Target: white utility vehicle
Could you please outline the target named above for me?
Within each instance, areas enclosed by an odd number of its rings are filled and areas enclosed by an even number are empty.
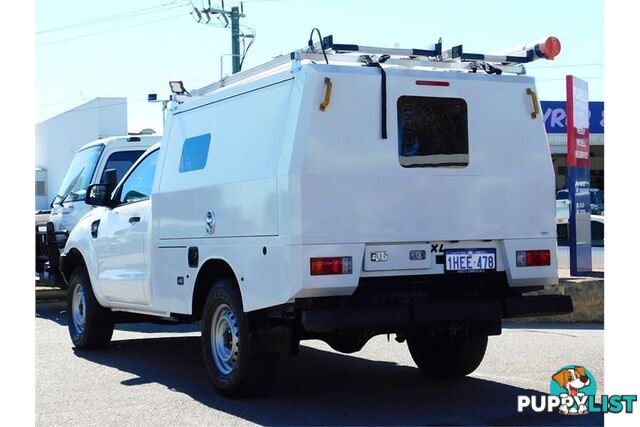
[[[357,352],[373,335],[394,333],[398,341],[407,341],[412,357],[423,372],[439,376],[463,376],[475,370],[484,356],[488,336],[500,334],[502,318],[572,312],[570,297],[557,295],[528,296],[524,294],[557,282],[554,173],[533,78],[525,75],[522,63],[556,54],[560,45],[555,37],[509,56],[468,54],[458,47],[444,53],[439,42],[427,49],[390,49],[334,44],[332,37],[189,94],[179,82],[171,82],[174,93],[162,145],[153,147],[140,158],[112,193],[102,183],[89,186],[86,203],[99,206],[79,222],[68,238],[60,268],[69,284],[68,311],[71,340],[79,349],[108,346],[115,322],[153,319],[201,323],[204,363],[214,385],[222,394],[237,396],[263,391],[273,375],[280,352],[295,352],[301,339],[321,339],[340,352]]]
[[[63,246],[69,233],[81,218],[90,210],[91,206],[85,204],[85,195],[87,187],[94,183],[106,183],[115,186],[137,159],[153,144],[160,141],[161,137],[156,135],[129,135],[103,138],[89,143],[81,147],[74,157],[65,175],[57,195],[52,202],[49,218],[36,229],[37,236],[36,261],[36,272],[40,274],[41,281],[55,283],[59,285],[65,284],[58,273],[58,261],[60,250]]]

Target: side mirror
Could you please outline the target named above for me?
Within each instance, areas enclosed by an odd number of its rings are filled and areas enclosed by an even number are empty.
[[[93,206],[107,206],[107,207],[111,205],[111,193],[112,189],[110,185],[105,183],[98,183],[96,184],[91,184],[87,189],[85,196],[85,204]]]

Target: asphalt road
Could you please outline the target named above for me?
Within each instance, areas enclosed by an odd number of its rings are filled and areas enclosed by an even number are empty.
[[[274,425],[603,425],[602,415],[570,416],[516,412],[517,395],[539,395],[548,393],[551,374],[566,364],[583,364],[595,375],[599,388],[603,390],[603,330],[599,326],[577,325],[508,324],[500,336],[490,338],[487,354],[479,369],[468,378],[456,380],[438,380],[424,377],[415,366],[405,345],[376,336],[360,352],[349,355],[339,354],[320,341],[305,341],[298,355],[283,357],[271,396],[245,400],[231,400],[218,396],[210,385],[202,366],[198,326],[118,325],[110,349],[94,352],[73,350],[67,332],[65,306],[57,292],[37,291],[36,315],[36,425],[234,425],[252,423]]]

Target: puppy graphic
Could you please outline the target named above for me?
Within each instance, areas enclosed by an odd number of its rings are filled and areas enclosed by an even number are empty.
[[[586,374],[583,367],[575,366],[572,368],[566,368],[555,374],[552,378],[555,381],[563,388],[567,390],[567,393],[561,394],[561,397],[569,396],[573,398],[585,396],[580,390],[590,384],[590,380]],[[576,405],[570,405],[562,404],[559,409],[564,414],[583,414],[588,412],[586,405],[582,404]]]

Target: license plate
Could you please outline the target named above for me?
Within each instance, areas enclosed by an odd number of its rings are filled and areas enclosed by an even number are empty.
[[[495,249],[455,249],[453,250],[445,250],[445,272],[475,272],[496,271],[496,254]]]

